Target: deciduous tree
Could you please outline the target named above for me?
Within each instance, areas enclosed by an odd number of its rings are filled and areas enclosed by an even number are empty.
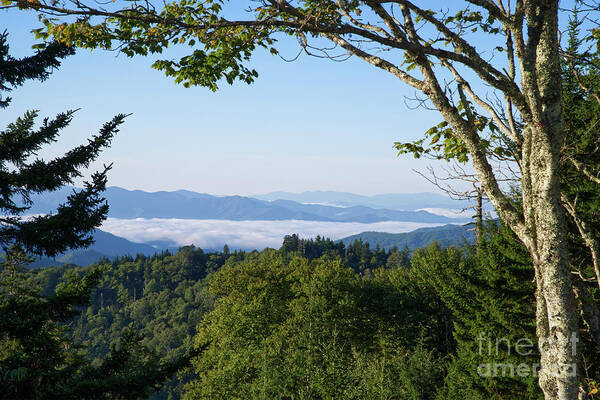
[[[254,2],[235,2],[184,0],[158,4],[136,2],[103,7],[94,2],[42,0],[33,2],[4,0],[5,4],[36,9],[46,14],[77,17],[77,21],[47,19],[45,32],[66,43],[91,47],[117,48],[129,55],[157,52],[172,44],[185,44],[194,50],[179,60],[159,60],[152,65],[185,85],[204,85],[216,91],[219,80],[252,82],[258,74],[248,64],[252,52],[263,46],[276,54],[279,35],[293,35],[307,53],[335,59],[350,56],[356,57],[394,76],[423,95],[422,101],[436,108],[444,120],[420,142],[398,146],[400,150],[421,153],[437,147],[445,158],[471,162],[483,189],[502,219],[528,249],[535,267],[537,332],[539,338],[542,368],[539,381],[547,399],[576,399],[579,391],[579,377],[574,369],[579,356],[572,346],[579,328],[566,235],[566,219],[559,176],[559,167],[565,141],[559,34],[562,13],[558,0],[527,0],[505,1],[469,0],[440,4],[440,10],[430,10],[408,0],[262,0]],[[515,204],[504,190],[494,167],[497,161],[508,161],[517,166],[521,189],[521,201]],[[593,3],[589,8],[591,20],[597,8]],[[248,18],[237,18],[246,10]]]

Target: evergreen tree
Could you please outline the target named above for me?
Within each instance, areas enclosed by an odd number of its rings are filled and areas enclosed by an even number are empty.
[[[74,110],[59,114],[53,119],[44,119],[39,127],[34,127],[38,111],[29,111],[0,133],[0,244],[6,253],[14,243],[23,246],[26,251],[42,255],[54,256],[70,248],[84,247],[92,243],[91,233],[106,217],[109,207],[101,196],[106,184],[106,175],[111,166],[92,175],[91,181],[86,183],[84,189],[70,195],[54,214],[25,218],[19,217],[31,207],[31,194],[54,191],[65,185],[73,184],[74,179],[82,176],[81,169],[88,167],[109,144],[126,116],[120,114],[104,125],[98,134],[89,139],[87,144],[81,145],[54,159],[46,161],[36,157],[37,153],[46,145],[56,141],[60,131],[68,126],[73,117]],[[72,49],[54,42],[33,56],[20,59],[10,57],[6,31],[0,37],[0,96],[2,91],[7,92],[31,79],[45,80],[53,68],[59,67],[61,59],[73,53]],[[0,108],[6,108],[10,102],[10,97],[0,97]]]
[[[567,138],[565,142],[565,154],[561,163],[563,187],[563,201],[567,212],[571,217],[568,228],[569,248],[578,305],[581,311],[579,346],[582,354],[578,367],[580,371],[584,371],[581,386],[587,391],[597,395],[600,358],[600,321],[598,317],[600,306],[600,198],[600,160],[598,128],[600,121],[600,59],[597,52],[585,47],[587,41],[581,39],[580,32],[583,19],[579,17],[580,11],[575,7],[568,25],[568,44],[563,54],[563,88],[565,123]]]
[[[436,293],[451,312],[456,350],[449,353],[453,357],[447,372],[444,389],[438,399],[461,398],[472,400],[495,399],[536,399],[544,398],[537,384],[538,360],[539,356],[535,333],[534,270],[526,249],[505,225],[490,221],[486,226],[476,252],[475,246],[458,249],[452,247],[443,249],[434,244],[424,249],[418,249],[412,259],[412,269],[422,281],[431,283]]]
[[[0,399],[12,400],[17,399],[95,400],[106,399],[138,399],[145,398],[161,387],[166,379],[185,366],[188,359],[183,357],[170,362],[162,361],[158,355],[141,344],[142,338],[131,329],[124,332],[119,341],[112,344],[108,355],[98,363],[90,364],[82,348],[73,344],[67,337],[67,324],[80,313],[80,307],[89,305],[91,292],[100,279],[100,270],[96,269],[81,277],[72,276],[61,284],[48,296],[41,295],[39,286],[33,284],[22,271],[29,259],[23,252],[14,249],[9,252],[0,272],[0,385],[3,389],[0,393]]]
[[[189,360],[185,356],[168,363],[161,361],[158,355],[141,345],[141,338],[132,331],[126,332],[100,363],[92,365],[77,346],[72,345],[67,336],[68,323],[79,313],[79,307],[89,304],[91,291],[98,281],[100,272],[95,270],[82,277],[74,277],[46,296],[40,294],[42,288],[29,281],[26,265],[32,260],[25,252],[53,256],[68,249],[86,246],[92,242],[91,232],[106,218],[108,206],[101,196],[106,184],[106,174],[110,167],[94,174],[83,190],[72,193],[54,214],[25,218],[21,216],[31,207],[31,194],[56,190],[82,176],[81,169],[87,167],[110,142],[125,116],[120,114],[104,125],[99,134],[60,157],[47,161],[35,157],[43,146],[56,141],[60,130],[69,125],[74,111],[63,112],[53,119],[44,119],[40,127],[34,128],[37,111],[30,111],[0,133],[0,244],[5,250],[4,260],[0,264],[0,388],[0,399],[73,399],[138,399],[146,397]],[[16,60],[8,54],[7,33],[0,35],[0,91],[6,92],[30,79],[44,80],[64,57],[73,53],[70,48],[57,44],[51,44],[31,57]],[[10,97],[0,97],[0,108],[9,106]]]
[[[570,252],[573,258],[572,263],[585,277],[595,276],[600,280],[600,272],[593,269],[594,260],[586,241],[596,242],[595,252],[600,252],[599,242],[600,236],[600,192],[598,188],[600,181],[597,177],[600,172],[600,154],[597,150],[600,145],[597,127],[600,122],[600,59],[597,54],[593,54],[582,48],[584,44],[580,37],[580,27],[582,22],[578,16],[578,12],[574,12],[568,26],[568,45],[563,55],[563,88],[565,123],[565,129],[568,133],[565,147],[567,151],[561,163],[564,198],[569,213],[577,217],[570,220],[569,233]],[[587,238],[581,237],[580,228],[585,229]],[[600,257],[599,253],[594,257]]]
[[[9,47],[7,42],[8,34],[5,30],[0,36],[0,108],[6,108],[10,103],[11,97],[3,97],[2,92],[9,92],[13,89],[22,85],[26,80],[38,80],[43,81],[51,74],[52,69],[60,67],[60,60],[75,53],[74,48],[66,46],[57,42],[53,42],[44,46],[44,48],[32,56],[21,59],[16,59],[9,55]]]
[[[299,246],[300,240],[297,234],[293,234],[291,235],[287,235],[285,236],[281,247],[280,246],[280,251],[284,253],[290,253],[299,251]]]
[[[406,246],[401,250],[398,249],[397,246],[393,246],[390,250],[389,258],[387,258],[386,265],[387,268],[391,268],[410,267],[410,252],[407,246]]]

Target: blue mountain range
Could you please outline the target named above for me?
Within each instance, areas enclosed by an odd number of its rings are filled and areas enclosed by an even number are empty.
[[[431,193],[366,196],[339,192],[308,192],[297,194],[281,192],[274,192],[257,198],[241,196],[217,196],[184,190],[149,192],[138,190],[128,190],[117,187],[108,187],[104,194],[110,206],[109,217],[125,219],[145,218],[211,219],[222,220],[293,220],[372,223],[387,221],[398,221],[447,224],[452,223],[467,223],[470,219],[454,219],[424,211],[419,208],[444,208],[457,209],[465,206],[465,204],[440,195]],[[152,243],[136,243],[97,229],[94,235],[95,243],[87,249],[71,251],[54,259],[39,259],[32,266],[69,264],[88,265],[102,258],[110,259],[128,254],[134,256],[138,254],[151,255],[162,250],[176,248],[173,242],[163,241]],[[436,240],[443,244],[457,244],[465,238],[470,241],[470,233],[462,226],[449,225],[439,228],[429,228],[401,234],[392,234],[380,232],[366,232],[341,239],[345,244],[359,239],[388,248],[394,245],[402,248],[405,244],[410,248],[420,247]],[[32,196],[33,207],[28,211],[32,214],[52,213],[76,188],[66,187],[58,191]]]
[[[346,206],[338,206],[302,203],[297,201],[281,199],[271,201],[242,196],[218,196],[181,190],[169,192],[165,191],[149,192],[138,190],[128,190],[117,187],[108,187],[104,194],[110,206],[109,217],[129,219],[138,218],[220,219],[227,220],[294,220],[371,223],[386,221],[398,221],[432,223],[445,223],[456,222],[458,220],[416,209],[431,206],[442,208],[449,205],[457,206],[457,203],[449,203],[440,195],[426,194],[432,198],[416,202],[398,201],[393,209],[375,208],[357,204]],[[28,213],[51,213],[75,188],[65,188],[56,192],[37,195],[32,198],[34,205]],[[409,195],[400,195],[399,199],[407,199]],[[427,197],[424,193],[417,197]],[[387,201],[392,202],[390,197]]]

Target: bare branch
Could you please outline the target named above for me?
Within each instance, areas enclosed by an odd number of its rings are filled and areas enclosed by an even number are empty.
[[[580,172],[584,174],[585,176],[593,182],[599,185],[600,185],[600,178],[592,174],[583,164],[583,163],[577,160],[570,156],[569,160],[574,167]]]
[[[502,131],[505,135],[513,140],[519,148],[522,144],[522,138],[514,135],[512,130],[503,122],[492,106],[479,97],[471,88],[470,84],[463,78],[453,66],[452,64],[444,60],[442,63],[445,67],[449,69],[455,78],[459,85],[459,87],[464,89],[472,100],[481,107],[488,112],[494,122]]]
[[[534,248],[533,239],[526,229],[523,219],[507,196],[502,191],[487,158],[484,147],[474,126],[461,117],[457,109],[451,103],[443,91],[427,57],[422,52],[415,54],[415,61],[419,67],[424,78],[425,85],[423,92],[428,96],[447,122],[451,125],[454,131],[464,142],[471,156],[474,167],[486,193],[494,205],[501,218],[507,223],[528,248]],[[404,23],[410,40],[418,40],[408,5],[400,5],[405,19]]]
[[[351,53],[373,65],[392,74],[416,89],[423,90],[424,84],[422,81],[412,76],[385,59],[369,54],[353,45],[344,39],[336,35],[325,33],[321,35],[326,37]]]
[[[596,277],[596,282],[600,289],[600,261],[599,257],[600,253],[600,244],[589,229],[586,223],[579,216],[576,210],[575,204],[573,204],[566,195],[562,194],[562,201],[565,208],[575,223],[581,236],[584,240],[591,254],[594,270]]]

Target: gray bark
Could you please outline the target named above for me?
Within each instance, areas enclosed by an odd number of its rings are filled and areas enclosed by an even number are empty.
[[[578,353],[577,345],[578,321],[570,271],[570,265],[566,244],[566,225],[562,206],[558,169],[560,152],[564,137],[562,107],[562,94],[558,45],[558,2],[532,2],[525,6],[528,31],[527,44],[520,58],[523,78],[523,87],[532,111],[532,118],[527,124],[522,159],[525,164],[523,171],[523,198],[525,225],[532,242],[528,247],[535,265],[537,310],[537,332],[541,357],[539,382],[546,399],[575,400],[579,394],[577,369]]]
[[[570,272],[570,263],[566,245],[566,227],[562,204],[558,170],[561,150],[565,134],[563,127],[561,76],[558,39],[558,1],[524,1],[522,5],[527,27],[527,42],[523,40],[524,35],[520,32],[516,46],[517,57],[520,63],[522,86],[527,112],[521,114],[526,122],[521,157],[523,216],[519,215],[509,200],[501,191],[478,134],[471,124],[459,115],[456,109],[448,100],[423,52],[412,53],[423,75],[424,92],[465,143],[483,188],[501,217],[519,237],[528,249],[534,262],[536,282],[536,319],[540,353],[539,383],[546,399],[575,400],[579,395],[577,364],[579,354],[577,346],[578,319]],[[417,35],[407,9],[402,7],[408,39]],[[522,28],[513,26],[517,32]]]

